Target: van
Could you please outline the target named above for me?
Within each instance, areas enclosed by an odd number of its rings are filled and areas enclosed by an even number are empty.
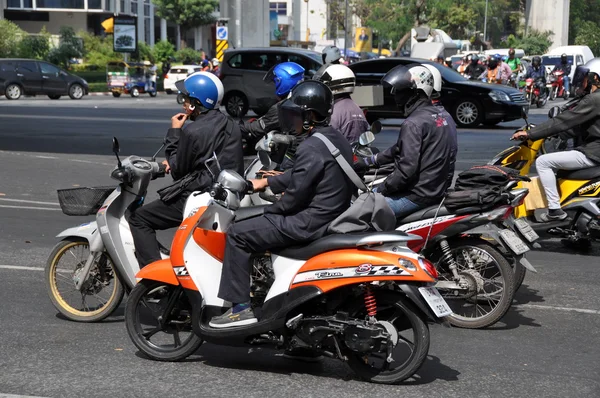
[[[573,81],[574,74],[577,67],[583,65],[595,57],[588,46],[564,46],[555,48],[546,54],[542,56],[542,64],[545,66],[547,74],[551,72],[555,65],[560,64],[560,58],[562,54],[567,54],[568,61],[572,66],[570,76],[569,74],[570,81]]]
[[[322,65],[322,57],[320,53],[300,48],[282,47],[268,47],[264,48],[251,48],[229,49],[225,51],[219,75],[224,87],[224,95],[222,103],[229,115],[233,117],[243,117],[250,109],[258,115],[264,115],[271,106],[277,102],[273,83],[263,81],[263,77],[274,65],[284,62],[296,62],[305,69],[305,78],[311,78]]]

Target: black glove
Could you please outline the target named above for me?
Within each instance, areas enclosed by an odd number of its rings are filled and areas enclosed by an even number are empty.
[[[368,170],[370,167],[366,160],[366,158],[358,158],[358,160],[353,164],[353,168],[356,173],[360,175],[364,175]]]

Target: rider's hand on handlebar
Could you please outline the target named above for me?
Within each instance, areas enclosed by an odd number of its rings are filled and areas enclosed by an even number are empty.
[[[281,171],[271,170],[269,171],[265,170],[261,170],[257,172],[257,175],[261,175],[263,179],[264,178],[271,176],[276,176],[284,173]]]
[[[161,164],[165,166],[165,173],[168,174],[169,174],[170,170],[170,165],[169,165],[167,160],[164,160]]]
[[[511,140],[517,140],[524,141],[528,139],[528,135],[527,131],[521,130],[522,131],[518,131],[512,135]]]
[[[172,128],[178,129],[183,127],[183,126],[189,115],[185,113],[178,113],[171,118],[172,126]]]
[[[264,179],[253,179],[247,180],[252,183],[254,192],[258,192],[263,191],[268,187],[268,181],[265,177]]]

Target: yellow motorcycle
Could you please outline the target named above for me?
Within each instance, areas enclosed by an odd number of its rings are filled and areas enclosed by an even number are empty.
[[[529,194],[525,199],[515,210],[516,219],[526,217],[534,231],[541,235],[555,236],[563,238],[562,242],[566,245],[581,248],[589,247],[592,240],[600,241],[600,166],[576,170],[558,170],[557,175],[561,207],[568,215],[566,220],[542,223],[540,217],[547,209],[545,195],[538,178],[534,178],[531,182],[520,182],[517,188],[529,188]],[[528,175],[538,155],[567,149],[568,143],[562,139],[553,137],[534,141],[528,140],[524,141],[519,145],[508,148],[500,153],[487,164],[502,166],[519,170],[521,176]],[[562,107],[553,107],[548,114],[550,118],[554,117],[564,110],[576,104],[577,99],[568,103]],[[529,129],[534,126],[528,122],[527,115],[523,111],[523,117],[527,124],[523,129]]]

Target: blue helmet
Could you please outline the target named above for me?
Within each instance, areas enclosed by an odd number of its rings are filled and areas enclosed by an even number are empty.
[[[267,82],[273,81],[275,84],[276,90],[275,94],[281,98],[287,96],[294,86],[303,80],[305,69],[297,63],[291,62],[284,62],[274,66],[268,71],[263,80]]]
[[[224,90],[223,85],[219,78],[212,73],[208,72],[197,72],[190,75],[183,80],[177,81],[175,84],[176,88],[183,94],[198,101],[204,108],[211,109],[216,109],[219,107],[224,95]]]

